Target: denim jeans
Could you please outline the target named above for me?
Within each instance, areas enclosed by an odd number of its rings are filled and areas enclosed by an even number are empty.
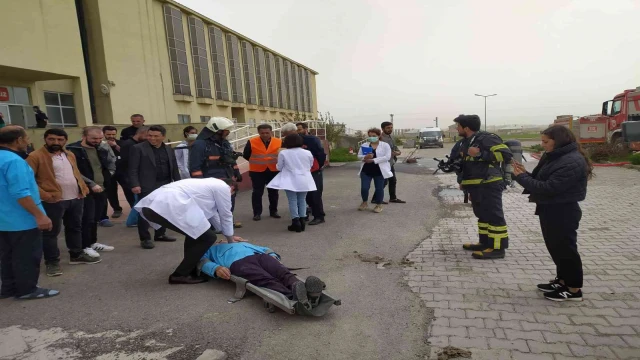
[[[372,177],[365,174],[366,173],[360,173],[361,181],[361,191],[362,201],[367,203],[368,199],[369,191],[371,186],[371,182],[373,179],[375,190],[373,203],[377,204],[381,204],[383,202],[384,194],[384,185],[385,181],[382,175]]]
[[[304,217],[306,216],[306,198],[307,192],[296,192],[288,190],[285,190],[286,195],[288,200],[290,213],[292,219]]]

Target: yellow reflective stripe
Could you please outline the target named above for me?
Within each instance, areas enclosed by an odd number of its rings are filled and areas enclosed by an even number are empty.
[[[497,152],[493,152],[493,153],[495,157],[497,162],[503,162],[504,160],[502,153],[499,151],[495,151]]]
[[[478,222],[478,227],[486,228],[490,226],[489,223],[486,223]]]
[[[494,177],[487,180],[481,179],[472,179],[462,180],[461,185],[475,185],[485,183],[489,183],[498,181],[502,181],[504,179],[501,177]]]
[[[492,146],[490,149],[491,152],[494,152],[500,149],[508,149],[508,146],[504,144],[497,144],[499,145]]]
[[[488,235],[489,233],[490,232],[486,229],[479,228],[478,231],[479,234],[482,235]]]
[[[506,232],[507,230],[507,226],[495,226],[489,225],[488,228],[490,231],[499,232]]]
[[[277,160],[272,160],[268,161],[262,160],[250,160],[249,162],[250,164],[261,165],[277,164]]]
[[[493,238],[494,240],[494,248],[495,250],[499,250],[501,247],[501,239],[509,237],[507,233],[497,234],[491,234],[491,232],[488,236],[489,238]]]
[[[478,222],[478,233],[482,235],[484,235],[488,234],[488,227],[491,226],[487,223],[484,223]]]

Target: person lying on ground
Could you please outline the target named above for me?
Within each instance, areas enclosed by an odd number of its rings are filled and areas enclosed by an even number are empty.
[[[234,236],[233,216],[231,210],[231,194],[235,191],[236,185],[230,180],[222,180],[214,178],[194,178],[176,181],[158,188],[137,203],[134,208],[156,229],[162,226],[185,235],[184,259],[169,278],[169,284],[191,284],[200,283],[207,280],[195,275],[197,264],[210,246],[216,243],[216,229],[220,230],[229,243],[244,241],[241,237]]]
[[[269,248],[245,242],[241,243],[219,244],[210,247],[197,266],[198,270],[214,278],[220,278],[229,280],[231,275],[242,277],[255,286],[267,288],[279,292],[291,299],[299,302],[308,309],[312,308],[311,301],[316,302],[326,285],[318,277],[308,276],[305,282],[300,280],[285,266],[281,263],[279,255]]]

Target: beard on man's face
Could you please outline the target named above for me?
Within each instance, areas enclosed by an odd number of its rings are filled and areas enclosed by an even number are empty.
[[[45,145],[45,146],[49,152],[54,153],[59,151],[63,148],[62,147],[61,145]]]

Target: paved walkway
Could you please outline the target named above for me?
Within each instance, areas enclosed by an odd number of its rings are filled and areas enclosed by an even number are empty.
[[[506,259],[491,261],[473,260],[469,252],[462,250],[461,243],[477,241],[475,220],[470,205],[463,204],[461,192],[451,190],[441,191],[441,200],[451,212],[442,218],[429,236],[408,258],[416,262],[414,267],[405,269],[406,277],[412,290],[420,295],[427,307],[434,309],[435,318],[429,329],[429,341],[432,346],[431,360],[447,346],[470,351],[473,359],[640,359],[640,230],[637,219],[637,202],[640,197],[640,173],[634,170],[615,168],[597,168],[595,177],[589,184],[587,200],[582,203],[583,217],[579,233],[579,247],[584,267],[584,301],[580,303],[555,303],[544,299],[534,285],[555,278],[555,268],[541,237],[538,220],[534,213],[534,204],[528,203],[519,186],[504,193],[504,204],[511,241]],[[458,188],[453,175],[440,175],[441,187]]]

